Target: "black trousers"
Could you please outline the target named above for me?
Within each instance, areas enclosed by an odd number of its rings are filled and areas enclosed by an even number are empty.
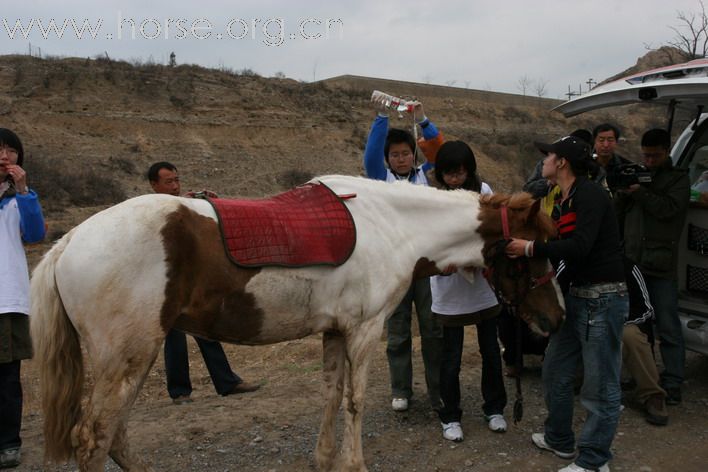
[[[22,442],[20,436],[21,423],[22,417],[23,395],[20,377],[20,369],[21,361],[18,360],[7,363],[0,363],[0,451],[20,447]]]
[[[482,361],[482,369],[481,388],[483,400],[482,408],[485,415],[502,414],[507,402],[507,398],[504,383],[500,350],[497,338],[497,318],[491,318],[476,324],[478,342]],[[461,364],[464,336],[464,326],[451,327],[443,326],[443,348],[440,379],[440,390],[443,406],[439,411],[439,418],[444,423],[460,421],[462,414],[460,406],[460,388],[459,375]]]
[[[180,331],[173,329],[166,335],[164,353],[168,393],[171,398],[191,394],[192,388],[189,372],[189,365],[186,335]],[[206,340],[195,336],[194,338],[202,354],[204,361],[216,390],[219,395],[226,395],[237,385],[242,382],[242,378],[232,371],[225,353],[219,342]]]

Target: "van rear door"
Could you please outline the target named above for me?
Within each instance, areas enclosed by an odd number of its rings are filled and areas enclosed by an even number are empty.
[[[589,92],[581,96],[560,105],[554,109],[568,117],[589,111],[602,108],[637,103],[656,103],[669,105],[673,100],[679,108],[696,110],[698,106],[704,106],[708,112],[708,59],[699,59],[687,63],[655,69],[627,77],[596,87]]]

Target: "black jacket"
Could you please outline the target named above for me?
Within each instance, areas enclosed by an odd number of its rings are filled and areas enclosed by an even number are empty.
[[[674,168],[671,161],[667,160],[666,164],[652,172],[652,182],[642,186],[633,193],[617,192],[615,199],[620,226],[623,230],[625,254],[635,262],[645,274],[670,279],[676,278],[678,244],[685,222],[690,196],[690,182],[687,173],[683,170]]]
[[[564,260],[572,275],[572,285],[577,286],[592,284],[625,281],[619,231],[615,214],[611,200],[607,192],[600,184],[581,177],[577,178],[565,200],[557,203],[552,216],[558,228],[560,239],[546,242],[537,239],[534,244],[534,255],[558,261]]]

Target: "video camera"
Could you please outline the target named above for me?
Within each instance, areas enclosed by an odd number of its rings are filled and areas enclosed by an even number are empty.
[[[627,163],[616,166],[610,173],[609,171],[606,179],[608,187],[612,191],[629,188],[631,185],[638,184],[647,184],[652,182],[651,172],[646,166],[635,163]]]

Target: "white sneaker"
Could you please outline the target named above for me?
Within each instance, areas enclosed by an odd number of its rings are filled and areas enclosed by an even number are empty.
[[[460,442],[464,439],[463,433],[460,422],[452,422],[448,423],[441,423],[443,431],[443,437],[448,440],[456,442]]]
[[[506,432],[507,428],[507,424],[502,414],[495,414],[488,416],[485,415],[485,420],[488,421],[488,426],[491,431],[501,433]]]
[[[574,463],[573,463],[559,470],[559,472],[594,472],[596,469],[589,469],[578,466]],[[596,470],[599,472],[611,472],[607,463]]]
[[[571,452],[563,452],[555,449],[550,446],[546,443],[544,433],[533,433],[531,438],[533,443],[539,448],[545,450],[551,451],[557,456],[564,459],[573,459],[576,455],[575,451]],[[569,469],[565,468],[568,470],[563,469],[563,472],[569,472],[575,469]],[[567,467],[575,466],[574,463]]]
[[[409,406],[409,402],[407,398],[393,398],[392,401],[391,405],[393,410],[399,412],[408,410]]]

